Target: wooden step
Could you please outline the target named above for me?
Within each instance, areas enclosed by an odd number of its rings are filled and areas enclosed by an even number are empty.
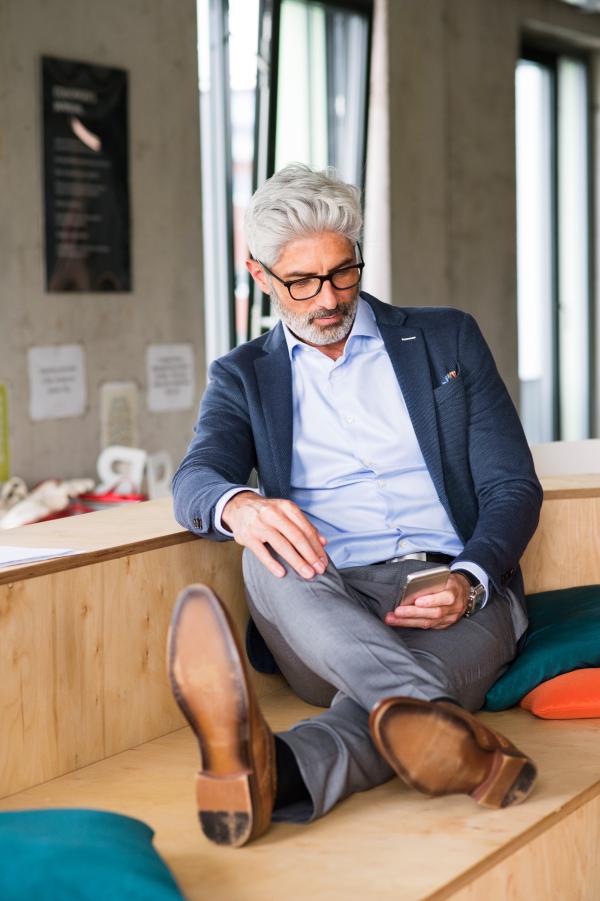
[[[321,820],[307,825],[274,824],[260,840],[239,850],[218,848],[207,841],[199,829],[194,801],[193,775],[198,766],[198,752],[192,731],[186,728],[2,800],[0,810],[71,806],[105,809],[140,818],[156,830],[155,846],[168,863],[189,901],[239,901],[343,899],[347,901],[443,901],[596,901],[600,896],[598,836],[600,832],[600,721],[545,722],[518,708],[503,713],[480,715],[532,755],[540,770],[538,785],[524,805],[504,811],[489,811],[462,796],[428,800],[394,779],[379,788],[348,798]],[[260,703],[275,731],[317,712],[286,688],[265,696]]]

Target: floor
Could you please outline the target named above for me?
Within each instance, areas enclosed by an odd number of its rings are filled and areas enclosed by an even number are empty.
[[[321,899],[422,901],[463,882],[468,872],[481,872],[485,858],[506,856],[578,804],[578,796],[600,793],[600,719],[563,722],[539,720],[518,707],[500,714],[482,715],[532,756],[541,772],[535,791],[524,805],[503,812],[481,809],[467,797],[426,800],[395,779],[374,790],[348,798],[323,819],[307,826],[273,825],[259,841],[239,850],[220,849],[205,840],[198,827],[193,794],[193,775],[198,763],[197,747],[189,729],[184,729],[0,801],[0,810],[63,806],[92,807],[120,812],[144,820],[156,831],[155,847],[166,860],[189,901],[264,901],[268,899]],[[275,731],[316,712],[285,688],[262,699],[264,712]]]

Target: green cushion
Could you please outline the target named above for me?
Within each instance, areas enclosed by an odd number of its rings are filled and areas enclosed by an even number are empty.
[[[123,901],[182,901],[182,896],[169,870],[152,846],[153,831],[141,821],[106,812],[83,809],[52,809],[0,813],[0,900],[5,901]]]
[[[539,593],[526,597],[527,611],[530,619],[529,630],[523,650],[506,672],[494,685],[487,694],[484,710],[497,711],[505,709],[517,703],[529,692],[545,681],[577,669],[600,666],[600,584]]]

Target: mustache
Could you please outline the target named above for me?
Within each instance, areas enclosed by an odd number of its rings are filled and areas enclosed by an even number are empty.
[[[334,309],[320,308],[310,315],[310,323],[318,319],[328,318],[339,314],[346,315],[349,311],[350,304],[338,305]]]

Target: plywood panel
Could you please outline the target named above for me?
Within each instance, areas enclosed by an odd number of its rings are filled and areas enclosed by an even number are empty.
[[[39,547],[73,549],[79,551],[77,555],[0,569],[0,584],[87,565],[124,556],[128,554],[199,540],[195,535],[178,524],[174,518],[171,497],[137,504],[121,506],[114,509],[25,526],[0,532],[0,547]]]
[[[52,603],[40,605],[30,591],[28,583],[17,583],[13,588],[0,587],[0,796],[60,774],[54,696],[55,683],[51,664],[55,658],[53,643],[56,619]]]
[[[49,576],[50,586],[50,604],[53,616],[52,653],[49,658],[41,656],[35,662],[36,670],[40,669],[53,685],[52,708],[56,729],[59,772],[66,773],[104,756],[104,655],[103,618],[104,598],[99,582],[102,578],[102,570],[89,567],[81,570],[77,580],[71,579],[68,572]],[[37,580],[23,583],[39,612],[46,599]],[[36,722],[32,722],[31,730],[43,735]]]
[[[45,780],[103,757],[103,721],[102,600],[88,571],[83,571],[75,584],[62,573],[0,589],[0,787],[3,791]]]
[[[503,811],[485,810],[464,796],[428,800],[395,779],[375,789],[347,798],[325,817],[309,825],[273,824],[260,840],[236,851],[215,847],[200,833],[194,799],[193,777],[200,756],[192,732],[186,728],[0,802],[0,810],[58,806],[95,807],[141,818],[156,831],[155,845],[171,867],[189,901],[263,901],[266,897],[294,901],[342,899],[346,901],[431,901],[449,897],[457,901],[597,901],[586,889],[595,885],[599,853],[597,808],[600,795],[600,721],[572,721],[568,723],[543,721],[518,708],[501,714],[481,715],[534,757],[541,775],[532,796],[523,805]],[[297,720],[319,713],[285,689],[262,699],[263,709],[274,730],[283,730]],[[484,890],[465,895],[464,887],[475,880]]]
[[[543,487],[545,500],[552,500],[582,497],[600,497],[600,474],[588,474],[590,475],[549,476],[541,477],[540,481]]]
[[[600,583],[600,498],[591,497],[544,501],[538,528],[524,555],[522,562],[526,594],[574,586]]]
[[[242,634],[248,617],[241,574],[241,548],[233,543],[220,544],[198,540],[0,586],[0,797],[68,772],[181,727],[185,723],[172,697],[165,669],[165,645],[172,608],[180,591],[191,582],[208,582],[230,607]],[[260,696],[285,684],[283,678],[254,674],[256,688]]]
[[[171,613],[181,581],[172,576],[182,569],[181,577],[185,579],[186,545],[134,555],[102,565],[102,590],[104,601],[105,668],[104,695],[104,756],[111,755],[183,726],[185,721],[174,702],[165,671],[165,648]]]
[[[455,892],[451,888],[432,895],[427,901],[532,901],[548,901],[553,898],[562,901],[600,901],[600,855],[598,845],[600,830],[600,795],[596,797],[526,844],[482,875],[473,879],[466,887]]]
[[[248,616],[241,573],[241,547],[231,542],[222,544],[206,541],[152,551],[109,563],[104,566],[103,592],[106,599],[104,628],[105,644],[105,756],[116,753],[178,728],[185,722],[174,702],[165,671],[165,648],[171,613],[178,594],[186,585],[196,582],[208,583],[226,603],[242,636],[245,632]],[[284,679],[253,674],[259,696],[282,686]]]

